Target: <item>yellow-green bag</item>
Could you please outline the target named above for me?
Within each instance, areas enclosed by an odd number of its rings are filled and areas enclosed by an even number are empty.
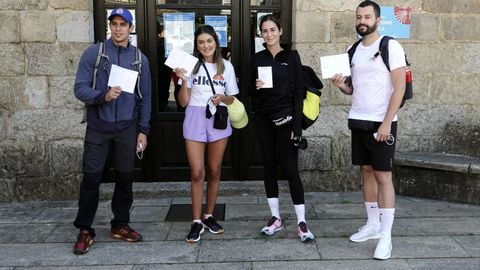
[[[242,102],[240,102],[237,98],[233,97],[234,99],[233,103],[227,106],[231,125],[233,128],[240,129],[245,127],[248,123],[248,115]]]
[[[314,93],[307,90],[306,93],[306,97],[303,102],[303,121],[302,125],[304,129],[314,123],[318,117],[320,113],[320,96]]]
[[[302,124],[302,129],[304,130],[311,126],[315,122],[319,115],[320,111],[320,99],[321,93],[320,89],[322,89],[323,85],[321,81],[318,77],[315,72],[311,67],[302,64],[302,73],[304,84],[305,90],[303,107]],[[294,67],[296,66],[296,61],[294,55],[299,53],[293,49],[289,55],[289,66]],[[295,72],[293,68],[289,68],[289,74],[291,83],[295,81]],[[292,92],[295,88],[292,83]]]
[[[304,65],[302,68],[302,73],[304,81],[305,91],[305,96],[303,104],[303,110],[302,129],[304,130],[312,125],[317,119],[320,113],[320,99],[321,93],[320,89],[324,87],[322,83],[312,68]]]

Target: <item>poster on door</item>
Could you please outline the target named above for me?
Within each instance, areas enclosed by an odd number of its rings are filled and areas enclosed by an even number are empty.
[[[219,40],[220,46],[221,47],[227,47],[228,37],[227,35],[228,31],[227,32],[228,25],[227,20],[227,16],[205,16],[205,24],[208,25],[212,26],[214,28]]]
[[[164,13],[164,17],[165,51],[165,57],[167,57],[174,48],[179,48],[191,55],[193,51],[194,37],[195,13]]]
[[[390,37],[401,39],[408,39],[410,36],[410,29],[411,23],[410,19],[411,15],[411,7],[389,6],[381,6],[381,22],[378,28],[380,35],[392,36]]]

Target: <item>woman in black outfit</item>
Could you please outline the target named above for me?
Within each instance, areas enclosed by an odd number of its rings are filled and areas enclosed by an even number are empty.
[[[290,191],[298,221],[297,233],[302,241],[314,240],[314,236],[307,227],[305,220],[304,191],[298,170],[298,142],[301,136],[301,128],[304,90],[301,63],[298,53],[280,43],[280,37],[282,33],[282,28],[278,19],[272,15],[265,15],[260,21],[259,25],[266,49],[255,54],[252,71],[252,88],[248,91],[256,103],[256,111],[255,126],[257,138],[264,162],[264,177],[267,199],[272,215],[266,226],[262,229],[262,233],[269,236],[284,228],[284,223],[280,216],[278,196],[278,185],[276,175],[277,145],[279,157],[283,170],[284,176],[288,179]],[[258,67],[272,67],[273,88],[263,88],[264,82],[259,79],[254,80],[257,76]],[[294,78],[290,78],[290,74],[295,74]]]

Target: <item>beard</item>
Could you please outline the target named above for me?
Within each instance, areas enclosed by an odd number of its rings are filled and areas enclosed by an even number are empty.
[[[377,24],[375,24],[371,26],[365,25],[367,24],[359,24],[358,26],[357,24],[356,30],[359,35],[363,37],[372,33],[376,31],[377,29]],[[361,31],[360,28],[360,27],[365,26],[367,29],[365,31]]]

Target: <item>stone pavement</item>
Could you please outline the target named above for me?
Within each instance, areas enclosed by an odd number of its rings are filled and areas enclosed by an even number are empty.
[[[225,221],[220,223],[225,227],[225,234],[215,236],[206,232],[199,244],[188,244],[184,240],[189,229],[189,222],[164,222],[170,205],[190,202],[189,196],[159,196],[136,199],[132,211],[132,227],[143,233],[144,241],[139,243],[126,243],[109,238],[110,204],[108,200],[101,201],[95,222],[97,233],[96,241],[87,255],[77,256],[72,253],[73,242],[77,233],[72,224],[77,209],[75,201],[51,202],[0,203],[0,270],[33,269],[213,269],[374,269],[480,269],[480,206],[459,204],[408,197],[398,196],[393,242],[394,247],[392,259],[385,261],[377,261],[372,258],[376,243],[373,239],[365,243],[350,243],[347,237],[365,222],[365,213],[360,192],[306,192],[306,212],[308,224],[317,237],[315,241],[305,244],[300,242],[296,235],[296,224],[294,210],[288,193],[282,193],[280,197],[282,217],[286,220],[287,228],[268,239],[258,233],[270,216],[264,194],[232,194],[219,197],[218,203],[226,203]]]

